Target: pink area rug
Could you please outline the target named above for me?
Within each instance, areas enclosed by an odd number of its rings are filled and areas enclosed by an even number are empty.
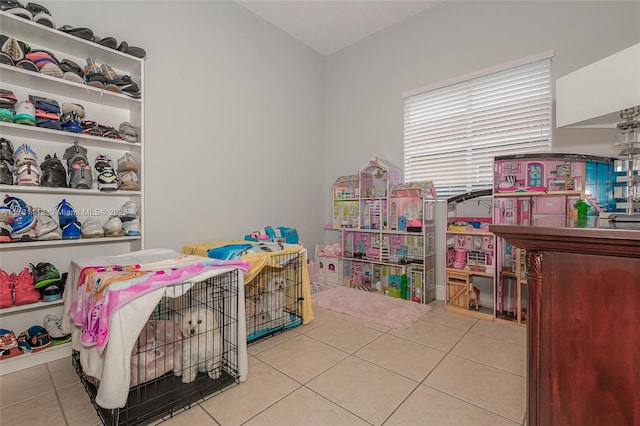
[[[431,309],[428,305],[395,298],[386,295],[349,288],[340,286],[319,291],[312,294],[312,304],[316,306],[366,320],[395,329],[406,329]]]

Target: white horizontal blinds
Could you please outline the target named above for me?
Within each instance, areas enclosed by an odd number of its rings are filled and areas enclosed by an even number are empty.
[[[551,151],[552,102],[551,83],[551,58],[503,70],[480,77],[406,97],[404,101],[404,163],[405,181],[430,180],[434,182],[439,195],[446,198],[466,192],[492,188],[494,156]]]

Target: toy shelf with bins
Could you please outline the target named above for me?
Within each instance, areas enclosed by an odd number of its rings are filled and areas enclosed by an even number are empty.
[[[493,320],[495,316],[494,308],[495,280],[495,236],[487,230],[491,220],[492,190],[470,192],[447,199],[447,217],[445,235],[446,268],[445,295],[445,310],[462,314],[486,320]]]
[[[80,222],[89,217],[95,218],[102,224],[128,201],[136,202],[142,236],[109,237],[72,240],[13,242],[0,244],[0,267],[5,271],[18,273],[31,264],[49,262],[56,266],[61,273],[66,271],[73,258],[115,255],[143,249],[144,245],[144,60],[24,19],[5,12],[0,12],[0,24],[3,34],[28,43],[32,48],[46,50],[60,60],[67,59],[82,65],[89,56],[98,64],[108,64],[120,75],[129,75],[141,88],[141,97],[137,99],[121,94],[53,77],[0,63],[3,89],[11,90],[20,102],[27,99],[30,94],[56,100],[59,105],[68,102],[83,105],[86,114],[85,119],[116,128],[123,122],[128,122],[138,129],[138,143],[132,143],[120,140],[5,122],[0,122],[0,135],[12,142],[14,147],[27,143],[36,153],[41,164],[46,154],[62,157],[66,148],[76,142],[87,149],[87,156],[92,169],[95,157],[99,154],[109,155],[117,169],[117,160],[128,151],[136,158],[140,191],[99,192],[94,178],[93,189],[54,188],[5,185],[0,186],[2,193],[18,197],[31,206],[45,208],[57,219],[56,206],[64,198],[72,205]],[[32,325],[41,324],[47,314],[63,315],[63,302],[59,301],[37,303],[0,309],[1,328],[13,330],[17,335]],[[0,361],[0,375],[71,355],[71,344],[65,344],[49,348],[33,354],[23,354]],[[66,291],[73,291],[74,283],[66,283]]]

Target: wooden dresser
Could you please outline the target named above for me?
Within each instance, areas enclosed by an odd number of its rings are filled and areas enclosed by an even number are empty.
[[[515,246],[527,250],[528,283],[529,289],[528,305],[527,406],[528,426],[640,426],[640,224],[619,224],[590,217],[580,220],[564,217],[545,217],[544,225],[524,226],[492,225],[489,230]]]

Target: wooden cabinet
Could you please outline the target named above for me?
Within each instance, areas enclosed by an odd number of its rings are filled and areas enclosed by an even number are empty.
[[[593,218],[583,221],[562,216],[546,222],[546,226],[491,225],[490,230],[517,247],[525,249],[529,292],[527,303],[527,334],[528,344],[527,367],[527,406],[528,426],[580,425],[640,425],[640,325],[640,230],[613,228],[621,225]]]

